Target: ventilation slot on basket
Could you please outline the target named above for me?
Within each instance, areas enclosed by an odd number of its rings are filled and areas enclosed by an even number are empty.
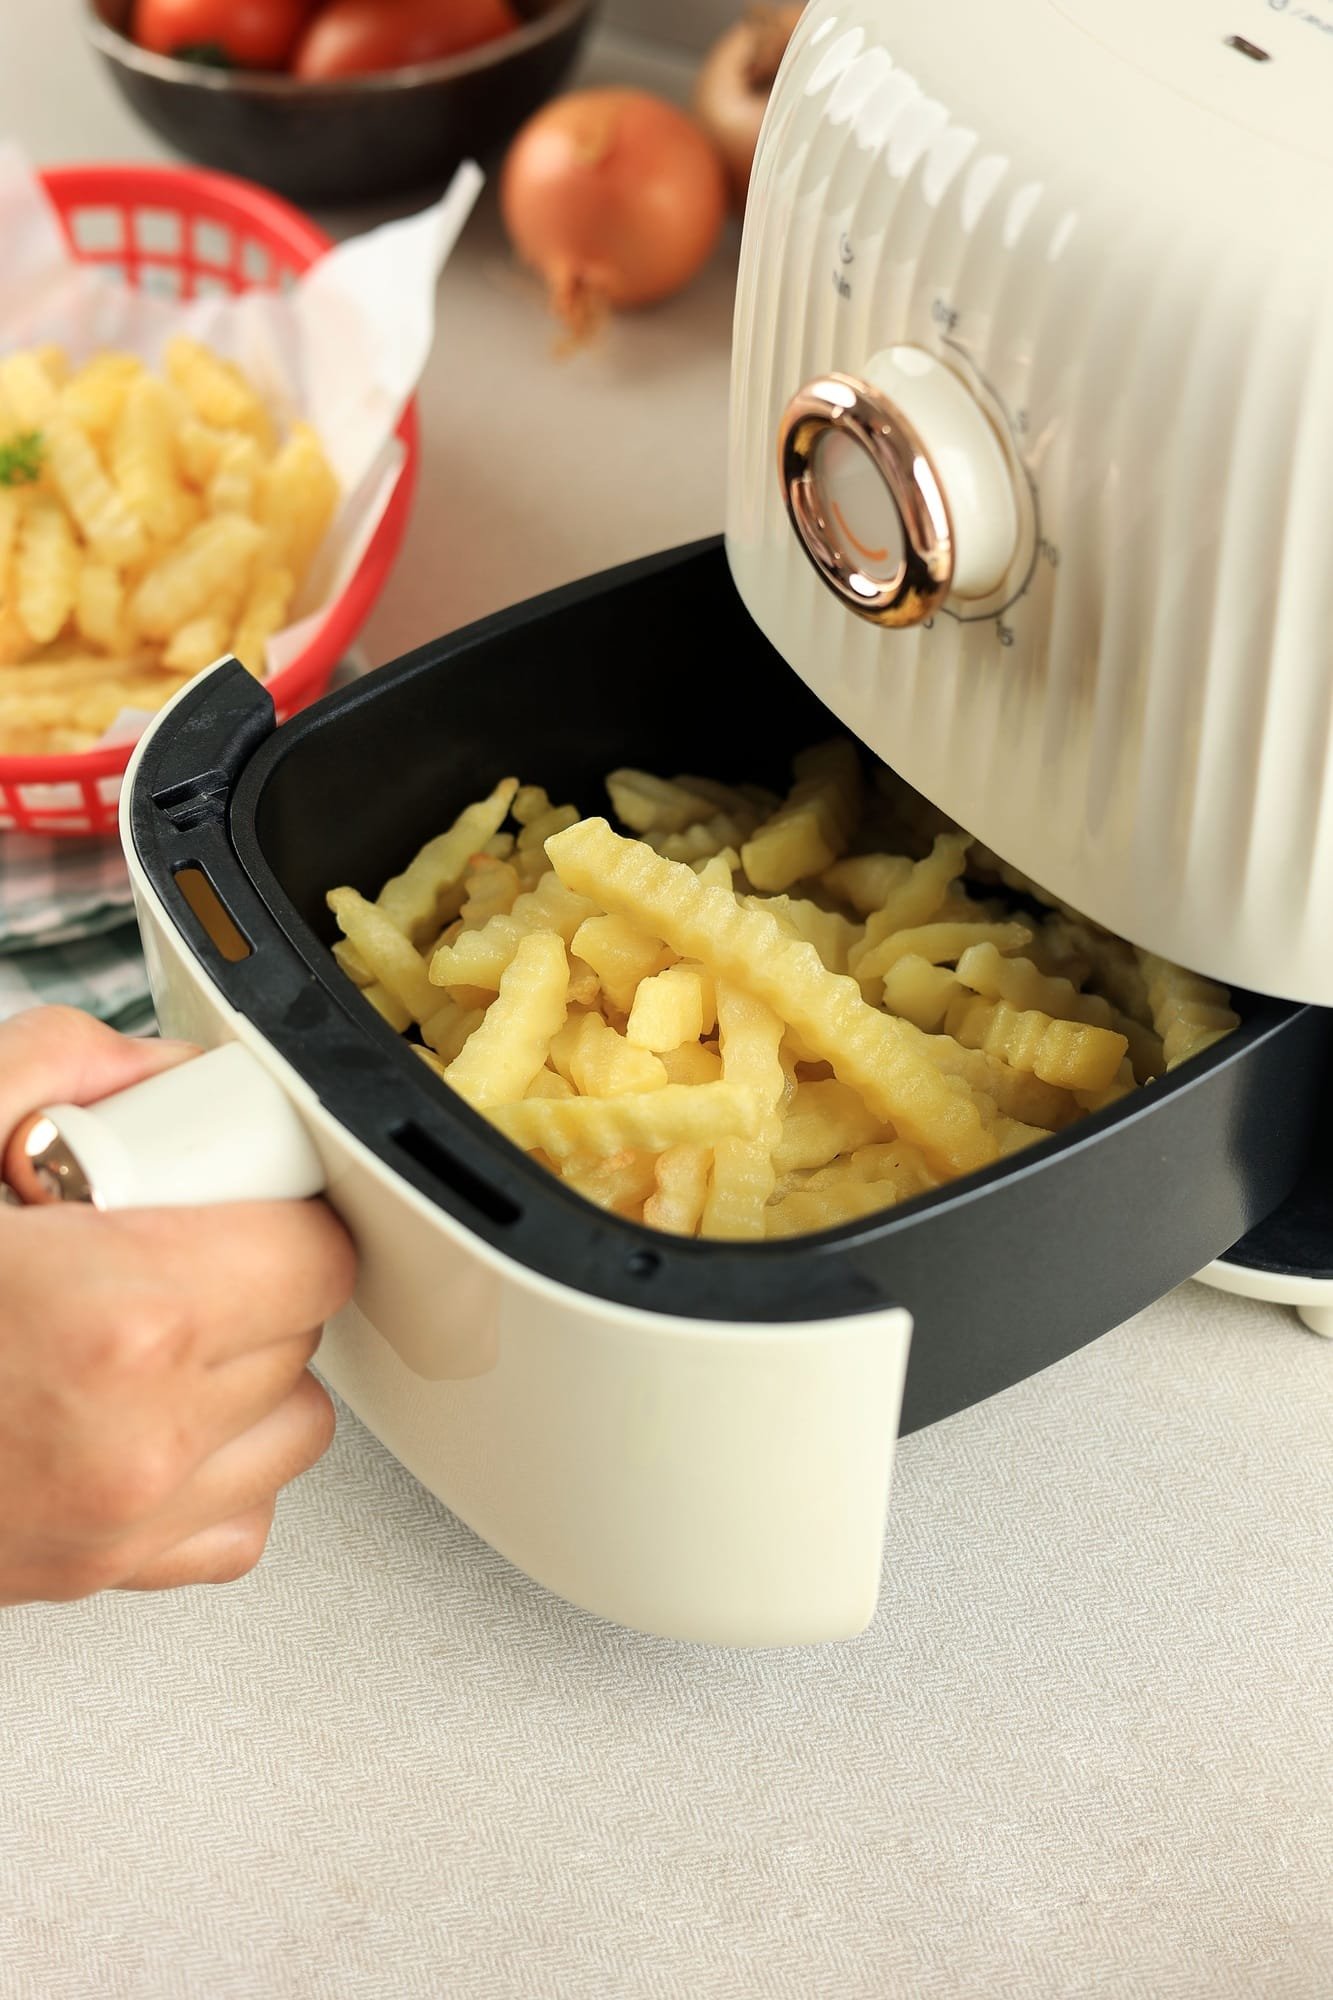
[[[415,1122],[408,1121],[394,1127],[390,1135],[393,1142],[404,1154],[496,1226],[510,1227],[520,1219],[521,1211],[517,1204],[479,1178]]]
[[[199,867],[191,865],[176,869],[174,879],[187,905],[222,958],[228,963],[240,963],[253,955],[253,948],[222,902],[212,883]]]

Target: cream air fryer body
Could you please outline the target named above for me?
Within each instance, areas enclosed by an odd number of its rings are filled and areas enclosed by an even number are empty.
[[[1009,862],[1131,940],[1244,988],[1333,1004],[1333,786],[1329,786],[1333,645],[1333,0],[1171,0],[813,0],[797,30],[764,127],[747,224],[736,326],[728,551],[737,586],[763,630],[854,733]]]

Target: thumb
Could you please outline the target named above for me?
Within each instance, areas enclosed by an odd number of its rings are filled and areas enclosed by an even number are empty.
[[[151,1077],[201,1052],[193,1045],[172,1041],[128,1038],[73,1008],[51,1007],[28,1010],[0,1026],[0,1150],[5,1149],[17,1125],[30,1114],[56,1103],[90,1104]]]

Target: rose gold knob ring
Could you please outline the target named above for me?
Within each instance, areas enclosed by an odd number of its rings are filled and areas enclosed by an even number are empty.
[[[954,564],[952,525],[942,489],[921,436],[892,401],[859,378],[831,372],[808,383],[791,400],[782,419],[779,440],[780,473],[785,502],[803,549],[828,586],[862,617],[889,628],[921,623],[938,609],[951,589]],[[901,526],[902,550],[895,569],[888,576],[875,575],[864,559],[884,552],[866,550],[819,479],[818,454],[822,441],[840,433],[865,451],[887,489]]]

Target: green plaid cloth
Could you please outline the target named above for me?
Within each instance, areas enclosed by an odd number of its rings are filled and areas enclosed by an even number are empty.
[[[74,1005],[127,1033],[150,1032],[154,1024],[148,983],[134,918],[128,872],[115,842],[48,840],[7,833],[0,837],[0,1020],[43,1003]]]

